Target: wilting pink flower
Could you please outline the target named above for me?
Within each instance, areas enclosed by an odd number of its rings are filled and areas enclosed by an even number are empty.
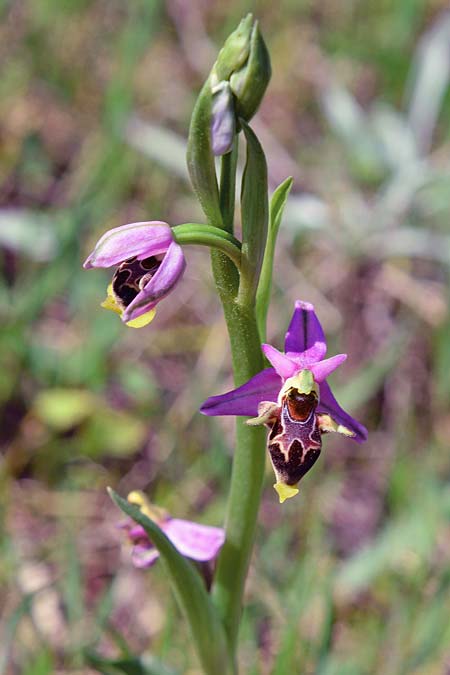
[[[118,266],[108,289],[108,295],[102,306],[117,312],[125,323],[134,327],[140,327],[147,324],[153,319],[156,305],[171,292],[182,276],[186,264],[182,249],[174,240],[171,228],[167,223],[156,221],[129,224],[109,230],[98,241],[93,251],[84,263],[85,268]]]
[[[128,501],[139,506],[142,512],[156,522],[178,551],[184,556],[200,562],[212,561],[217,555],[224,542],[225,534],[223,529],[171,517],[167,512],[160,508],[150,504],[144,494],[138,491],[133,491],[128,496]],[[127,532],[128,539],[132,544],[132,551],[131,555],[133,564],[140,569],[152,566],[159,556],[159,552],[153,545],[143,527],[134,523],[131,519],[119,525]]]
[[[275,487],[282,501],[297,494],[295,486],[316,461],[321,451],[321,435],[328,432],[339,432],[361,443],[367,439],[367,429],[340,407],[333,395],[326,379],[346,358],[346,353],[325,359],[326,343],[322,327],[311,304],[297,300],[292,319],[285,337],[285,354],[268,344],[262,344],[263,352],[273,367],[263,370],[240,387],[222,395],[209,398],[200,409],[204,415],[237,415],[254,417],[246,423],[251,425],[264,424],[270,429],[268,447],[277,481]]]

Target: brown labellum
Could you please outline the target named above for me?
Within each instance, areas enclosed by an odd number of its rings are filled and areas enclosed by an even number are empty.
[[[314,390],[308,394],[301,393],[292,388],[283,399],[277,416],[268,423],[270,430],[268,442],[268,447],[273,467],[278,481],[291,486],[296,485],[299,481],[309,470],[319,457],[321,449],[321,435],[316,414],[318,398]]]
[[[123,309],[127,307],[144,287],[149,282],[160,266],[160,261],[155,257],[150,257],[143,260],[139,260],[132,258],[122,263],[115,272],[112,281],[112,288],[116,302]]]

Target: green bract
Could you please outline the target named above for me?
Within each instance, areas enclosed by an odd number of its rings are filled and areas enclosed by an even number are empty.
[[[212,85],[215,86],[218,82],[230,79],[231,75],[242,67],[248,58],[249,54],[253,20],[252,14],[248,14],[240,23],[235,31],[226,40],[223,47],[220,52],[211,72],[212,80]]]
[[[241,21],[238,27],[227,39],[212,69],[210,79],[213,91],[222,82],[229,81],[235,98],[235,113],[248,122],[252,118],[259,106],[271,77],[271,70],[270,57],[257,21],[253,22],[253,18],[250,13],[246,18]]]
[[[263,97],[271,77],[271,70],[270,57],[266,45],[259,29],[258,22],[255,22],[252,30],[249,56],[246,62],[240,70],[234,72],[230,79],[231,89],[236,99],[236,111],[238,116],[248,121],[252,118],[259,106]]]
[[[256,310],[261,339],[265,341],[266,327],[266,321],[272,284],[272,276],[276,242],[280,225],[284,210],[292,185],[293,181],[292,177],[288,177],[275,190],[270,201],[268,233],[256,299]]]
[[[247,156],[245,168],[242,180],[241,195],[242,241],[242,276],[241,293],[247,293],[249,298],[254,298],[256,291],[263,259],[267,236],[268,218],[268,195],[267,166],[265,156],[261,146],[255,134],[245,121],[241,121],[247,143]]]

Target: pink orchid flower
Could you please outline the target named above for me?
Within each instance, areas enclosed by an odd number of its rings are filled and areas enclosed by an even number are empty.
[[[361,443],[367,439],[367,429],[341,408],[332,393],[326,379],[347,357],[346,353],[324,359],[327,347],[323,330],[311,303],[297,301],[292,319],[285,337],[285,353],[268,344],[262,344],[263,352],[273,366],[260,372],[243,385],[225,394],[208,398],[199,410],[206,415],[235,415],[253,417],[247,423],[251,425],[264,424],[270,429],[268,447],[277,481],[275,487],[282,502],[298,493],[296,485],[317,460],[321,450],[321,437],[323,433],[334,432],[341,433]]]
[[[108,295],[102,306],[119,314],[123,322],[133,327],[141,327],[147,324],[154,318],[156,305],[171,292],[182,277],[186,264],[182,248],[175,242],[170,226],[166,223],[158,221],[149,221],[129,224],[109,230],[99,240],[84,264],[85,269],[117,266],[108,290]]]
[[[165,510],[151,504],[141,491],[133,491],[128,496],[128,501],[139,506],[141,511],[150,518],[155,521],[175,547],[183,556],[199,562],[205,562],[213,560],[217,555],[225,539],[224,529],[200,524],[190,521],[171,517]],[[134,566],[138,568],[146,568],[152,566],[159,557],[159,552],[153,545],[143,527],[130,520],[122,522],[119,526],[126,531],[128,538],[132,545],[132,551],[131,556]]]

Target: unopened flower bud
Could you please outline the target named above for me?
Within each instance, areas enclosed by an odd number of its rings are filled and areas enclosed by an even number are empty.
[[[215,156],[223,155],[227,153],[231,150],[236,130],[236,120],[233,96],[229,83],[222,81],[212,90],[213,97],[212,100],[211,125],[211,135],[212,151]]]
[[[236,111],[239,116],[248,121],[253,117],[260,104],[271,77],[271,70],[270,57],[265,43],[259,29],[258,22],[255,22],[251,33],[250,48],[248,59],[242,67],[231,75],[230,81],[231,89],[236,99]]]
[[[249,13],[240,23],[236,30],[231,33],[220,52],[212,70],[211,77],[213,87],[217,85],[220,81],[229,80],[233,72],[239,70],[247,60],[249,55],[252,30],[253,18]]]

